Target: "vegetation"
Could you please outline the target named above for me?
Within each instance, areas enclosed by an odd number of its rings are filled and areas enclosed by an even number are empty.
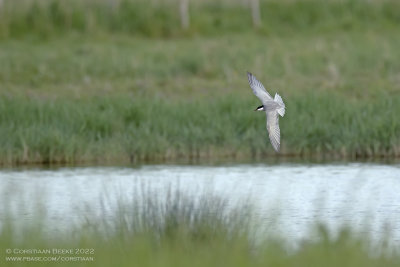
[[[399,266],[400,256],[396,253],[390,253],[384,245],[375,244],[375,253],[370,253],[372,245],[367,238],[356,234],[348,228],[343,228],[335,238],[323,225],[318,226],[315,232],[296,249],[288,249],[287,244],[270,231],[258,231],[255,236],[256,227],[262,229],[261,225],[256,226],[256,219],[251,212],[251,207],[244,205],[233,205],[214,195],[205,194],[196,199],[187,196],[182,192],[177,191],[168,193],[162,197],[153,193],[135,196],[132,203],[120,204],[112,217],[101,214],[99,218],[88,215],[84,219],[85,223],[72,231],[48,233],[42,221],[29,226],[21,236],[21,230],[2,217],[3,226],[0,231],[1,264],[9,266],[52,266],[56,265],[93,266],[108,266],[112,264],[120,266],[242,266],[317,266]],[[44,254],[26,252],[22,255],[17,249],[54,249],[74,249],[73,255],[48,253]],[[48,259],[36,262],[18,259],[18,257],[39,257]],[[75,249],[88,249],[87,253],[75,254]],[[50,260],[46,257],[61,256],[59,259]],[[70,260],[74,257],[81,257],[76,260]],[[12,250],[6,254],[7,248]]]
[[[154,42],[146,40],[117,37],[116,44],[89,40],[78,43],[73,37],[32,45],[11,40],[0,44],[0,75],[2,91],[0,102],[0,161],[7,164],[37,162],[82,162],[148,159],[162,158],[231,156],[236,157],[275,155],[267,138],[264,115],[252,111],[259,103],[248,87],[245,71],[249,69],[274,92],[279,91],[287,105],[287,115],[280,120],[282,136],[282,155],[319,155],[356,157],[367,156],[400,156],[400,121],[396,118],[400,111],[400,100],[398,79],[400,56],[399,50],[400,38],[396,35],[386,36],[376,33],[363,33],[349,36],[338,35],[310,38],[263,38],[249,34],[245,40],[240,36],[221,39],[162,41]]]
[[[0,164],[55,163],[102,163],[184,158],[189,159],[225,157],[308,156],[357,158],[362,157],[400,157],[400,39],[400,2],[395,0],[370,1],[356,0],[303,1],[297,0],[261,0],[261,26],[253,28],[249,8],[240,1],[190,0],[190,27],[183,29],[180,24],[177,1],[113,0],[62,1],[52,0],[0,0]],[[324,226],[317,227],[316,236],[307,240],[296,251],[288,251],[285,243],[268,232],[256,233],[257,226],[248,206],[233,207],[221,199],[210,195],[194,200],[179,192],[170,194],[161,202],[149,196],[139,197],[127,205],[121,205],[114,216],[88,217],[83,219],[86,223],[73,230],[49,236],[40,219],[21,234],[11,215],[3,213],[0,219],[0,265],[54,265],[54,262],[7,262],[4,252],[9,248],[94,248],[94,262],[74,261],[74,265],[119,266],[288,266],[399,266],[400,256],[395,253],[370,253],[370,241],[344,227],[337,237],[332,237]],[[282,151],[279,155],[272,151],[266,132],[264,114],[251,111],[260,104],[247,85],[246,71],[251,71],[264,83],[271,93],[280,92],[287,106],[287,113],[281,120]],[[71,266],[71,262],[56,262],[61,265]],[[375,251],[385,250],[380,245]]]
[[[0,34],[3,38],[23,36],[27,34],[33,34],[40,38],[45,38],[71,31],[88,34],[111,33],[122,33],[150,37],[170,37],[200,35],[209,35],[214,36],[229,33],[245,33],[252,30],[252,22],[250,8],[246,1],[238,0],[225,1],[199,0],[190,1],[190,28],[184,29],[180,26],[179,7],[179,0],[148,1],[144,0],[90,0],[86,1],[72,0],[67,2],[58,0],[4,0],[2,7],[0,19]],[[300,31],[304,33],[323,33],[331,31],[351,31],[365,29],[385,30],[389,28],[396,30],[400,21],[400,3],[395,0],[370,1],[364,0],[331,0],[325,1],[313,0],[309,1],[293,0],[261,0],[260,8],[262,21],[258,31],[263,34],[289,34]]]
[[[287,115],[281,119],[282,151],[279,156],[357,157],[391,157],[400,155],[400,121],[397,117],[400,107],[400,36],[396,33],[400,25],[398,1],[261,1],[263,27],[256,30],[252,28],[249,10],[238,2],[191,1],[191,23],[188,30],[180,29],[174,1],[162,1],[153,4],[149,1],[69,1],[68,5],[61,1],[9,1],[5,0],[0,10],[0,150],[0,164],[42,163],[121,162],[156,159],[277,156],[270,146],[265,127],[265,115],[251,111],[260,104],[247,85],[246,71],[252,71],[272,93],[280,92],[287,106]],[[234,12],[244,12],[242,17]]]

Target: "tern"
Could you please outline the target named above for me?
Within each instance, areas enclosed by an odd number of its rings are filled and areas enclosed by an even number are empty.
[[[262,105],[256,108],[255,111],[266,111],[266,125],[270,140],[273,147],[276,152],[279,152],[280,146],[280,136],[279,119],[279,115],[283,117],[285,113],[285,105],[280,95],[276,93],[273,99],[269,93],[268,93],[261,82],[257,80],[255,76],[249,72],[247,73],[249,84],[254,94],[259,98],[262,103]]]

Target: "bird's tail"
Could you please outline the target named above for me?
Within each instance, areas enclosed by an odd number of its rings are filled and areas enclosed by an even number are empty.
[[[274,99],[274,101],[278,103],[280,107],[277,110],[278,114],[282,116],[283,117],[285,113],[285,105],[281,97],[281,96],[276,93]]]

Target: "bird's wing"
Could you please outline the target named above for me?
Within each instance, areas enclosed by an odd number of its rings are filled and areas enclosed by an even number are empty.
[[[275,151],[279,152],[280,146],[280,133],[279,122],[279,118],[278,114],[276,110],[272,111],[267,111],[266,114],[267,119],[267,123],[266,123],[269,136],[271,143]]]
[[[256,77],[249,72],[247,72],[249,84],[254,93],[260,100],[263,104],[268,101],[274,100],[273,99],[271,96],[265,89],[261,82],[256,79]]]

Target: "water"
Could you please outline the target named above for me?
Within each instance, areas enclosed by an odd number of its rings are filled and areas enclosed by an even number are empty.
[[[6,211],[13,215],[13,224],[22,226],[30,223],[38,217],[45,222],[47,231],[58,231],[67,229],[72,225],[79,224],[85,216],[91,215],[110,217],[118,204],[125,201],[130,201],[143,187],[159,196],[177,188],[192,196],[211,192],[229,200],[230,204],[248,200],[255,204],[257,214],[266,224],[275,219],[274,231],[291,241],[296,242],[308,236],[311,225],[317,220],[324,222],[334,235],[341,225],[345,224],[360,232],[365,232],[373,238],[378,238],[385,234],[385,229],[391,228],[390,242],[397,246],[400,244],[400,165],[390,165],[353,163],[332,165],[322,164],[280,164],[276,165],[252,164],[213,166],[150,165],[137,168],[121,167],[87,167],[48,169],[0,170],[0,191],[3,203],[0,207],[0,214]],[[37,206],[43,206],[42,212],[38,214]]]

